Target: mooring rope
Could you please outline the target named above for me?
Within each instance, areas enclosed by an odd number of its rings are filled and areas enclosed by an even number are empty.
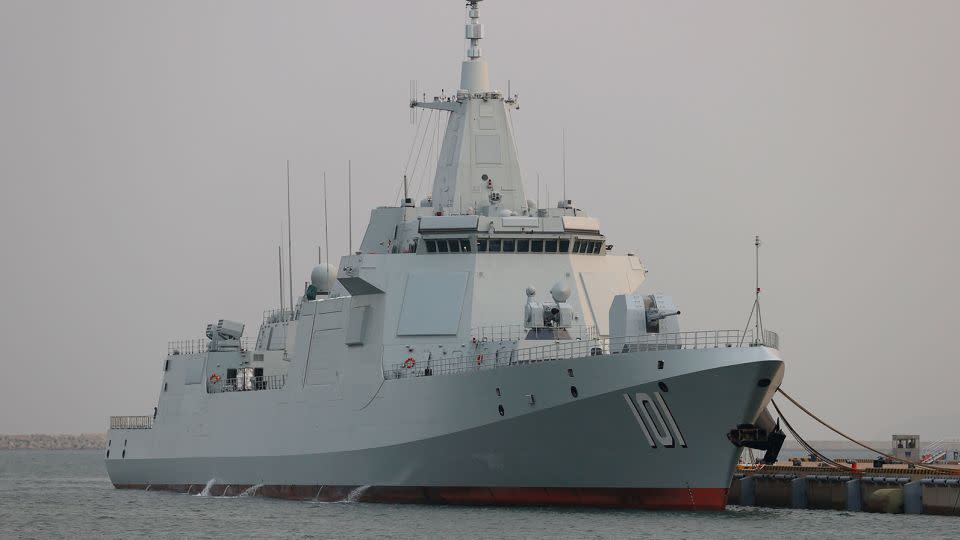
[[[893,456],[871,447],[862,442],[855,439],[837,429],[817,416],[794,399],[781,388],[777,388],[779,392],[802,411],[815,420],[835,433],[843,437],[849,441],[875,453],[893,461],[901,461],[922,468],[932,470],[951,475],[959,475],[960,471],[931,465],[920,462]]]
[[[815,456],[823,462],[834,468],[848,472],[860,473],[856,470],[851,467],[841,464],[827,457],[815,449],[800,436],[785,417],[775,402],[772,399],[771,402],[787,429],[793,436],[807,451],[811,455]]]

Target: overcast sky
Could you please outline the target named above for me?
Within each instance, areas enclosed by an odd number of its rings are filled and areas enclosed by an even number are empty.
[[[862,438],[887,439],[892,432],[917,432],[925,439],[960,435],[958,412],[960,288],[957,284],[960,174],[960,1],[710,1],[550,2],[487,0],[481,7],[487,37],[482,44],[494,85],[520,94],[521,108],[514,116],[528,191],[534,195],[537,171],[556,200],[560,192],[560,131],[566,130],[568,193],[578,206],[598,216],[616,250],[637,250],[650,270],[646,291],[670,292],[681,307],[683,329],[738,328],[745,323],[753,298],[753,234],[762,235],[763,320],[779,333],[787,368],[784,387],[825,417]],[[411,78],[431,94],[456,87],[463,50],[463,3],[454,0],[253,2],[4,1],[0,2],[0,344],[0,433],[105,431],[109,414],[149,414],[155,406],[167,340],[200,337],[206,323],[221,318],[244,320],[254,336],[263,311],[277,305],[276,252],[285,215],[284,162],[293,161],[294,282],[306,281],[323,234],[320,175],[328,172],[332,255],[347,252],[346,165],[354,162],[354,245],[358,245],[370,207],[393,203],[414,132],[407,106]],[[788,417],[813,439],[827,437],[791,408]]]

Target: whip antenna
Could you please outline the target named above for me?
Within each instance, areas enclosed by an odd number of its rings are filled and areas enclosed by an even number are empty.
[[[348,245],[349,249],[348,254],[353,255],[352,244],[352,170],[351,161],[348,159]]]
[[[326,174],[324,170],[323,175],[323,188],[324,210],[324,239],[325,259],[329,262],[330,261],[329,254],[329,243],[328,224],[327,201],[327,187]]]
[[[290,187],[290,161],[287,159],[287,198],[288,224],[287,228],[288,232],[287,236],[288,240],[288,270],[289,278],[288,282],[289,288],[290,302],[289,306],[292,314],[294,308],[293,301],[292,276],[292,231]]]
[[[282,242],[278,246],[278,258],[279,280],[279,291],[280,311],[281,315],[284,311],[284,299],[283,274],[282,251]],[[282,227],[281,230],[282,233]]]

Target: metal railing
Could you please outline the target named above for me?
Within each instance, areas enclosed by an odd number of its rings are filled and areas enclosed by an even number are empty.
[[[152,429],[153,417],[149,416],[110,416],[110,429]]]
[[[532,329],[522,325],[494,325],[474,328],[471,331],[471,336],[479,341],[508,341],[526,339]],[[564,333],[569,336],[563,339],[582,340],[598,339],[599,333],[594,325],[579,325],[562,328],[552,328],[548,327],[537,329],[541,333]]]
[[[428,361],[409,369],[399,362],[383,372],[386,379],[463,373],[572,358],[608,355],[642,351],[721,348],[741,348],[761,346],[777,348],[779,344],[778,334],[765,330],[758,338],[751,329],[745,333],[739,330],[714,330],[663,334],[648,334],[640,336],[613,338],[597,338],[589,340],[559,341],[547,345],[500,351],[497,355],[478,356],[473,354],[460,355]]]
[[[249,391],[279,390],[284,388],[287,376],[284,374],[280,375],[253,377],[242,377],[218,380],[217,382],[208,381],[207,386],[208,393],[244,392]]]
[[[210,340],[206,338],[200,338],[200,339],[172,341],[168,342],[168,346],[167,355],[178,355],[201,354],[208,352]],[[241,350],[250,350],[256,347],[256,339],[244,337],[239,340]]]
[[[296,318],[294,310],[285,308],[286,309],[277,309],[267,310],[263,312],[263,322],[268,324],[273,323],[291,321]]]
[[[752,329],[745,332],[738,330],[719,330],[656,334],[647,334],[642,336],[626,338],[613,338],[609,340],[617,350],[609,351],[614,354],[619,353],[656,350],[716,348],[727,347],[735,347],[766,346],[779,349],[779,337],[775,332],[764,330],[759,337],[755,337],[755,333]]]
[[[921,463],[935,463],[945,459],[951,447],[956,447],[960,443],[960,439],[944,439],[929,444],[921,451]]]

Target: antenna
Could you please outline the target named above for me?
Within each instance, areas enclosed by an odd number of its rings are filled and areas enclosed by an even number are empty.
[[[326,174],[324,170],[323,175],[323,188],[324,210],[324,232],[325,258],[328,262],[330,261],[329,254],[329,236],[328,232],[327,193],[327,187]]]
[[[407,176],[405,173],[403,176],[403,181],[404,205],[406,204],[409,198],[408,193],[408,189]]]
[[[759,296],[761,289],[759,286],[759,250],[761,243],[759,236],[757,235],[754,242],[755,248],[755,301],[740,341],[741,345],[746,336],[746,332],[750,325],[752,319],[754,322],[754,344],[763,344],[763,331],[762,319],[759,300]]]
[[[537,194],[536,198],[537,208],[541,208],[540,201],[541,185],[540,187],[541,181],[541,175],[539,171],[537,174]]]
[[[289,306],[292,314],[294,308],[292,282],[292,229],[290,193],[290,161],[287,159],[287,199],[288,221],[287,227],[288,233],[287,237],[288,241],[288,271],[289,277],[288,284],[289,286],[290,302]]]
[[[284,294],[283,279],[282,246],[282,240],[280,245],[278,243],[278,258],[279,280],[279,290],[280,310],[281,316],[284,312]],[[282,226],[281,231],[282,233]]]
[[[349,249],[348,254],[353,255],[352,244],[352,168],[351,161],[348,159],[348,243]]]
[[[565,152],[565,131],[563,128],[561,131],[561,143],[562,165],[562,175],[563,197],[564,201],[568,200],[567,199],[566,186],[566,175]]]

